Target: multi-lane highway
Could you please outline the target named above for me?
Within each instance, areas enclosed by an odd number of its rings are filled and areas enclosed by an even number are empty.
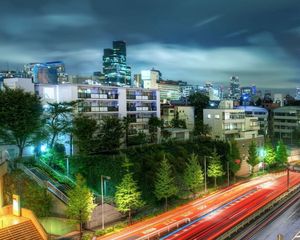
[[[214,239],[260,207],[279,195],[286,191],[286,177],[283,173],[276,175],[271,175],[232,186],[205,198],[199,199],[153,218],[135,224],[114,235],[97,238],[100,239],[114,239],[118,240],[141,239],[147,239],[152,237],[166,235],[163,239]],[[300,183],[300,173],[290,173],[290,186]],[[177,226],[181,226],[180,227],[174,231]]]

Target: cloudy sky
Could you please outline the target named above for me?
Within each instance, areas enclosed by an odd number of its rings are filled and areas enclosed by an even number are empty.
[[[242,85],[255,84],[260,87],[267,88],[293,88],[300,85],[300,0],[294,0],[111,0],[0,0],[0,69],[5,69],[8,63],[11,67],[19,67],[28,62],[61,60],[65,61],[68,72],[74,74],[90,74],[94,71],[102,70],[102,54],[103,48],[111,47],[112,40],[126,40],[128,47],[128,62],[132,68],[134,73],[154,67],[161,70],[164,78],[168,79],[188,81],[193,84],[202,84],[207,81],[226,86],[230,75],[238,75]]]

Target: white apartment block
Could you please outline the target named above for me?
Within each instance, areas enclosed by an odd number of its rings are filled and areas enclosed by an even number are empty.
[[[255,138],[258,136],[259,125],[257,117],[247,117],[244,110],[240,109],[204,109],[203,116],[204,124],[207,124],[211,129],[211,133],[212,137],[216,139],[227,140],[233,140]]]
[[[44,104],[48,102],[67,102],[80,100],[77,108],[75,112],[87,115],[99,121],[104,117],[109,116],[117,117],[121,119],[124,117],[130,117],[132,121],[132,127],[136,130],[142,130],[147,132],[149,118],[154,116],[160,118],[160,98],[159,91],[156,89],[130,88],[98,85],[78,84],[60,84],[56,85],[48,84],[31,84],[25,79],[5,79],[4,83],[9,86],[13,85],[22,88],[26,91],[34,92],[40,96]]]

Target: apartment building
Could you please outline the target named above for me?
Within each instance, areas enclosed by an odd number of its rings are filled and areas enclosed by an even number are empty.
[[[286,107],[281,107],[273,110],[273,132],[274,136],[276,139],[280,139],[289,144],[292,144],[296,142],[296,139],[293,139],[294,133],[296,129],[300,129],[300,106],[284,106]]]

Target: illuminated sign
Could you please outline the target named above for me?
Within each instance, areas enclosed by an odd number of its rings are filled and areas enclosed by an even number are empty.
[[[20,216],[20,197],[19,195],[15,195],[14,193],[13,198],[13,215],[18,216]]]

